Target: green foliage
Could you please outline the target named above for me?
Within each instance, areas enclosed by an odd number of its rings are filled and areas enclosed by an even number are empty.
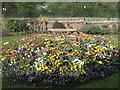
[[[100,28],[104,29],[108,28],[108,25],[105,24],[100,26],[102,27]]]
[[[90,24],[88,25],[87,25],[83,27],[80,29],[78,30],[81,31],[87,34],[99,34],[101,32],[101,28],[98,27]]]
[[[25,23],[21,20],[16,20],[8,19],[7,22],[7,29],[12,32],[23,32],[25,29]]]
[[[118,33],[120,33],[120,23],[118,26]]]
[[[117,17],[118,14],[117,9],[118,5],[116,1],[116,3],[110,2],[91,2],[93,3],[89,2],[65,2],[67,3],[61,2],[16,2],[12,3],[4,2],[2,5],[7,8],[7,12],[2,13],[6,16],[11,17],[38,17],[40,14],[43,15],[50,17]],[[45,6],[47,8],[42,8]],[[86,8],[83,7],[86,6]]]
[[[54,29],[57,28],[61,28],[65,29],[66,28],[63,23],[61,23],[57,21],[54,22],[56,23],[54,23],[52,28]]]
[[[112,27],[112,32],[115,34],[119,33],[118,32],[118,28],[117,24],[113,24]]]
[[[89,24],[85,26],[80,29],[77,30],[85,33],[88,34],[101,34],[99,35],[108,34],[109,33],[109,29],[105,29],[98,27],[100,26],[95,26],[91,24]],[[106,26],[105,25],[105,27],[106,27]]]
[[[14,34],[9,31],[11,30],[8,30],[6,26],[7,22],[7,19],[3,16],[2,29],[2,36],[12,36]]]
[[[110,33],[110,29],[108,25],[106,24],[100,26],[101,30],[101,32],[99,33],[104,34],[109,34]]]
[[[108,34],[110,33],[110,29],[108,28],[104,29],[101,29],[100,35],[101,33],[101,35]]]

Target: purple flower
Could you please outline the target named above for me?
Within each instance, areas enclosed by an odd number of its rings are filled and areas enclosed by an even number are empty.
[[[32,56],[35,56],[37,54],[34,52],[32,52]]]

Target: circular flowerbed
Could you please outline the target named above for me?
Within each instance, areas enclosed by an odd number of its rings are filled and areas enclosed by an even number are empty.
[[[118,70],[116,65],[118,58],[117,60],[118,54],[118,50],[116,46],[112,45],[109,39],[109,38],[99,35],[89,35],[87,34],[74,32],[74,33],[69,32],[63,33],[57,33],[53,32],[55,33],[47,33],[31,35],[19,40],[15,40],[12,42],[5,42],[2,48],[2,55],[1,59],[3,64],[3,76],[5,76],[17,81],[21,80],[22,82],[40,84],[48,86],[61,86],[74,85],[78,83],[80,84],[88,80],[104,77]]]

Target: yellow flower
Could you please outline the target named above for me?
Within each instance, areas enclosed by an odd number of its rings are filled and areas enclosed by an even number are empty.
[[[65,42],[63,41],[59,42],[62,44]]]
[[[101,52],[104,52],[105,50],[105,48],[103,48],[102,47]]]
[[[48,66],[45,66],[44,69],[47,70],[48,68]]]
[[[44,42],[45,45],[48,43]]]
[[[95,54],[97,51],[98,50],[94,50]]]
[[[96,44],[93,44],[93,46],[96,46]]]
[[[82,59],[84,60],[82,61],[86,63],[88,61],[86,59]]]
[[[89,50],[88,52],[85,53],[89,55],[90,55],[90,54]]]
[[[24,66],[20,66],[20,69],[24,68],[22,67]]]
[[[56,47],[51,47],[50,50],[54,50],[55,48]]]
[[[78,52],[78,50],[74,50],[74,52]]]
[[[78,50],[76,53],[79,54]]]
[[[97,60],[95,59],[97,58],[93,58],[93,61]]]
[[[81,69],[82,65],[78,65],[78,68]]]
[[[66,53],[66,56],[69,56],[69,53]]]
[[[54,57],[55,56],[50,56],[50,59],[53,59]]]
[[[41,67],[40,68],[39,66],[38,71],[41,71]]]
[[[71,67],[70,70],[73,70],[73,67]]]
[[[61,73],[63,71],[62,67],[60,67],[59,70]]]
[[[59,56],[60,54],[57,52],[56,54]]]
[[[45,71],[44,65],[42,68],[42,71]]]
[[[85,69],[82,69],[82,74],[86,74],[87,73],[83,70]]]
[[[2,56],[1,58],[2,62],[6,57],[4,56]]]
[[[76,63],[75,65],[74,63],[73,68],[76,69],[77,67]]]
[[[47,71],[52,72],[52,70],[50,69]]]
[[[26,67],[26,68],[30,66],[30,64],[28,64],[24,66]]]
[[[60,62],[58,62],[57,67],[58,67],[63,63]]]
[[[27,51],[31,50],[29,49],[31,48],[27,48]]]

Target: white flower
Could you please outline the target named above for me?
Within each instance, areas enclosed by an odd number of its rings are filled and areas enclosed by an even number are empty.
[[[3,58],[0,60],[3,61],[5,59]]]
[[[12,62],[8,64],[10,66],[14,63]]]
[[[39,53],[40,51],[38,48],[35,52],[35,53]]]
[[[105,58],[104,54],[103,57],[104,58]]]
[[[5,45],[10,43],[8,42],[6,42],[2,44],[4,44]]]
[[[44,57],[47,53],[45,52],[43,52]]]
[[[93,46],[89,43],[87,43],[89,48],[90,47]]]
[[[103,64],[103,62],[102,61],[98,61],[99,64]]]
[[[41,49],[44,49],[44,47],[41,47]]]
[[[97,54],[96,54],[95,57],[99,55]]]
[[[39,57],[35,59],[37,63],[39,63],[43,64],[43,59],[40,57]]]
[[[70,37],[74,37],[74,35],[69,35]]]
[[[37,61],[41,60],[40,56],[37,60],[39,60]]]
[[[25,57],[27,54],[28,53],[25,53]]]
[[[35,65],[34,65],[37,70],[38,70],[38,62],[34,62]]]
[[[82,65],[85,63],[77,58],[71,62],[74,63]]]
[[[37,50],[39,50],[39,47],[37,47]]]
[[[20,46],[18,49],[19,50],[21,50]]]
[[[109,50],[105,47],[102,47],[106,50]]]
[[[30,57],[30,55],[27,56]]]
[[[46,58],[43,59],[46,60]]]

